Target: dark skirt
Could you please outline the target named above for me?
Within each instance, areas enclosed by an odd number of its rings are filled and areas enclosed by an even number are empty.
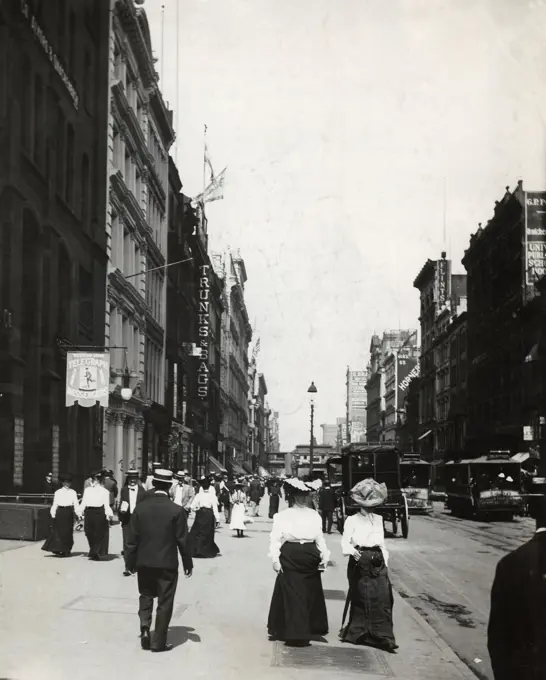
[[[278,640],[287,641],[308,641],[314,637],[327,635],[328,631],[328,623],[326,606],[319,567],[321,559],[317,546],[313,543],[286,543],[281,548],[280,561],[282,572],[277,575],[270,607],[268,621],[268,631],[270,636]]]
[[[269,506],[269,517],[272,518],[279,510],[279,495],[270,495]]]
[[[214,540],[216,522],[213,510],[209,508],[201,508],[196,513],[195,518],[189,536],[189,543],[192,556],[198,558],[212,558],[217,556],[220,551]]]
[[[379,548],[358,548],[361,552],[361,559],[357,561],[351,557],[348,564],[347,574],[349,585],[347,604],[350,608],[348,624],[340,631],[340,638],[343,642],[347,642],[358,645],[366,645],[392,651],[397,648],[393,630],[393,595],[392,588],[383,556]]]
[[[100,556],[104,556],[108,555],[109,547],[109,524],[103,507],[86,507],[84,515],[84,529],[89,545],[89,557]]]
[[[52,518],[49,535],[41,549],[45,551],[55,553],[67,554],[71,552],[74,542],[73,538],[74,518],[73,506],[69,507],[57,507],[55,518]]]

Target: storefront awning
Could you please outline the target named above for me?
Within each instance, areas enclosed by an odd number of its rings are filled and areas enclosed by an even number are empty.
[[[267,477],[272,476],[264,468],[260,466],[258,469],[258,474],[262,477]]]
[[[227,471],[216,458],[209,454],[208,458],[211,468],[211,470],[222,474],[227,473]]]
[[[429,430],[419,437],[418,440],[422,440],[423,439],[432,433],[432,430]]]
[[[245,472],[242,467],[235,462],[236,461],[231,461],[229,464],[231,465],[232,473],[233,474],[237,476],[240,476],[245,474]]]
[[[253,474],[253,472],[252,468],[250,464],[246,463],[246,461],[243,461],[242,465],[247,474]]]

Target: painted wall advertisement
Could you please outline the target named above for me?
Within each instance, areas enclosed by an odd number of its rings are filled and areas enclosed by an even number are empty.
[[[77,402],[80,407],[93,407],[98,401],[102,407],[108,407],[110,368],[110,356],[108,352],[95,353],[91,352],[67,352],[67,361],[66,406],[72,406]]]
[[[397,360],[397,380],[398,384],[397,391],[397,408],[403,408],[404,400],[408,393],[409,386],[414,379],[419,376],[419,363],[417,359],[410,356],[410,352],[405,352],[401,350],[398,355]]]
[[[525,259],[526,285],[532,285],[546,274],[546,192],[525,192]]]
[[[199,340],[197,344],[201,351],[199,358],[199,366],[197,370],[197,393],[200,398],[204,400],[208,397],[209,371],[209,343],[210,329],[209,325],[210,313],[210,282],[208,272],[210,265],[202,265],[200,268],[199,293],[199,305],[198,328]]]

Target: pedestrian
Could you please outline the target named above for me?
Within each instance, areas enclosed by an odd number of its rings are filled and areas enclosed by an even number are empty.
[[[50,510],[52,521],[49,535],[42,547],[42,550],[55,554],[61,557],[68,557],[72,551],[73,545],[74,515],[79,513],[79,502],[76,492],[71,488],[72,478],[70,474],[62,474],[59,478],[62,485],[54,494],[52,506]]]
[[[44,480],[42,493],[45,495],[53,495],[56,491],[58,487],[53,480],[53,472],[48,472]]]
[[[323,532],[330,534],[332,533],[333,518],[337,505],[337,500],[336,495],[328,480],[321,488],[319,491],[319,496],[318,500],[320,513],[322,517],[322,524]]]
[[[235,490],[231,497],[231,505],[232,509],[230,526],[229,529],[237,531],[237,537],[244,537],[246,510],[246,495],[243,490],[243,483],[240,481],[235,484]]]
[[[113,511],[115,509],[116,501],[118,494],[118,486],[116,481],[114,478],[114,474],[112,470],[105,470],[103,473],[102,484],[105,489],[109,492],[109,503]]]
[[[224,512],[225,523],[229,524],[231,520],[231,514],[232,510],[231,503],[231,495],[230,490],[228,484],[226,480],[222,480],[220,484],[220,490],[219,499]]]
[[[161,463],[157,462],[153,462],[150,468],[149,467],[149,472],[144,485],[145,491],[150,491],[154,492],[155,490],[154,485],[154,481],[155,471],[161,468]]]
[[[532,539],[502,558],[497,566],[491,593],[491,602],[488,629],[488,647],[495,680],[543,680],[546,676],[545,632],[546,625],[546,500],[543,496],[538,502],[536,512],[537,529]]]
[[[329,553],[321,528],[321,519],[318,513],[307,506],[309,490],[306,484],[298,479],[288,481],[294,503],[293,507],[282,511],[274,516],[270,540],[270,556],[273,562],[273,567],[277,574],[268,617],[268,632],[273,639],[280,640],[291,646],[308,646],[312,637],[326,635],[328,631],[327,613],[320,572],[325,570],[329,560]]]
[[[253,516],[259,516],[259,505],[261,498],[261,489],[259,481],[255,476],[249,484],[249,494],[250,506]]]
[[[190,507],[196,514],[190,533],[189,543],[192,557],[201,558],[212,558],[217,556],[220,551],[214,540],[215,534],[215,529],[219,524],[218,502],[215,494],[208,479],[204,477],[201,481],[201,488],[193,500]]]
[[[89,545],[88,559],[98,561],[100,557],[108,555],[109,543],[109,522],[113,517],[113,512],[110,505],[110,494],[101,484],[102,472],[96,472],[91,475],[92,479],[91,486],[85,489],[79,510],[80,514],[84,514],[84,529]]]
[[[179,471],[174,475],[176,482],[171,489],[171,493],[170,494],[172,499],[175,503],[183,508],[186,513],[187,517],[189,517],[191,504],[195,496],[195,491],[189,477],[183,471]]]
[[[350,516],[346,519],[341,543],[343,554],[349,557],[347,572],[348,584],[348,592],[340,634],[341,641],[361,645],[371,646],[393,653],[398,647],[394,638],[392,613],[393,603],[393,594],[388,572],[388,552],[385,545],[383,519],[381,515],[372,513],[369,509],[383,504],[387,497],[387,487],[371,479],[365,479],[355,485],[351,491],[351,496],[355,504],[359,506],[360,512]],[[349,609],[349,623],[344,627],[345,618]]]
[[[130,522],[136,508],[137,504],[143,500],[146,494],[143,487],[140,483],[138,470],[128,470],[126,484],[122,489],[120,495],[120,500],[119,517],[122,529],[123,543],[123,553],[125,565],[124,576],[130,576],[132,571],[128,568],[127,555],[127,543],[129,536],[129,530]]]
[[[279,510],[279,506],[281,485],[278,479],[274,478],[268,483],[269,499],[269,518],[272,519],[276,513],[277,514]]]
[[[169,651],[173,647],[167,643],[168,625],[172,617],[174,601],[178,580],[178,552],[181,556],[185,577],[191,577],[193,570],[193,562],[188,550],[188,530],[186,514],[181,507],[170,501],[168,493],[173,477],[172,472],[157,468],[154,474],[153,482],[156,493],[137,505],[131,519],[127,547],[127,565],[130,571],[137,573],[139,593],[139,611],[141,642],[142,649],[157,652]],[[157,598],[154,641],[151,645],[150,631],[152,624],[154,598]]]

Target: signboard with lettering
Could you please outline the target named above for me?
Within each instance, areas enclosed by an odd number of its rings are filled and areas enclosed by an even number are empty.
[[[437,308],[440,312],[446,305],[450,294],[449,285],[449,264],[447,260],[443,258],[437,262]]]
[[[526,285],[532,285],[546,274],[546,192],[525,192],[525,259]]]
[[[210,311],[210,283],[208,271],[211,265],[202,265],[200,268],[199,291],[199,301],[198,330],[199,338],[198,347],[200,348],[199,363],[197,371],[197,393],[200,398],[204,400],[208,397],[209,371],[209,343],[210,329],[209,325]]]
[[[95,353],[91,352],[67,352],[66,402],[66,406],[72,406],[77,402],[80,407],[90,407],[99,402],[101,406],[108,407],[109,395],[110,361],[110,356],[108,352]]]
[[[397,408],[402,408],[409,387],[414,378],[419,377],[419,364],[417,359],[410,357],[407,353],[399,352],[397,359]]]

